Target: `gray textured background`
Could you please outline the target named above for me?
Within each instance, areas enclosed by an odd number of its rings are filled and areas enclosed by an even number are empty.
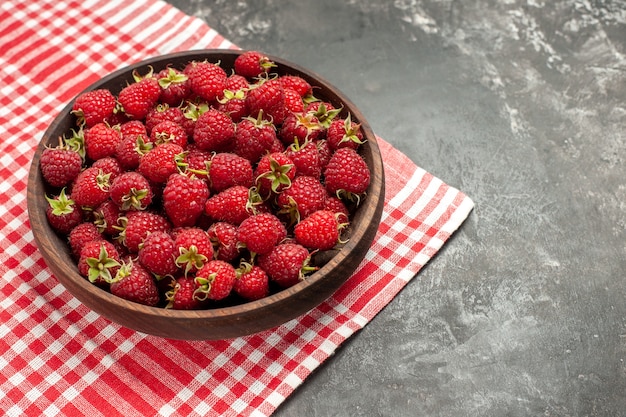
[[[469,195],[477,206],[467,221],[433,261],[362,331],[353,337],[281,406],[275,416],[626,416],[626,2],[579,0],[511,0],[283,1],[171,0],[172,4],[204,20],[238,46],[277,55],[314,70],[340,88],[361,108],[373,129],[419,165]]]

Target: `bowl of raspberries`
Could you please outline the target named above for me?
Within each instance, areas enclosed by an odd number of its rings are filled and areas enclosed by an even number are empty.
[[[197,50],[170,54],[144,60],[103,77],[75,97],[50,124],[37,148],[29,173],[27,198],[29,218],[37,246],[56,279],[83,304],[110,320],[137,331],[168,338],[190,340],[216,340],[248,335],[277,326],[308,312],[332,295],[353,274],[372,244],[380,222],[384,200],[384,170],[376,138],[360,110],[336,88],[317,75],[297,65],[257,51]]]

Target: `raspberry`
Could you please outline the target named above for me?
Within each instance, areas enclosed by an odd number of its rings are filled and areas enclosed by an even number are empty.
[[[275,246],[280,242],[287,237],[287,231],[285,227],[278,217],[270,213],[260,213],[244,220],[239,226],[237,233],[237,239],[251,252],[262,254],[269,252]]]
[[[79,153],[72,150],[60,148],[46,148],[42,153],[40,160],[40,167],[43,178],[48,184],[54,187],[63,187],[70,184],[78,175],[81,172],[83,161]]]

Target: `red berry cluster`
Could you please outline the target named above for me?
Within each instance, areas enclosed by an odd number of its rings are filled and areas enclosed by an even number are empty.
[[[76,97],[72,112],[76,117],[76,128],[60,140],[60,146],[45,148],[40,161],[41,174],[52,191],[47,212],[49,223],[59,234],[66,236],[80,274],[91,282],[119,296],[142,304],[177,309],[197,309],[263,298],[273,292],[294,285],[320,267],[314,262],[318,253],[337,248],[359,202],[369,186],[370,174],[367,164],[357,151],[364,140],[360,125],[348,115],[341,117],[342,108],[314,97],[315,87],[298,75],[278,75],[272,71],[277,65],[258,51],[246,51],[236,58],[231,75],[218,64],[207,61],[191,61],[183,68],[168,67],[156,73],[151,69],[144,75],[134,72],[134,80],[115,95],[105,88],[86,92]]]

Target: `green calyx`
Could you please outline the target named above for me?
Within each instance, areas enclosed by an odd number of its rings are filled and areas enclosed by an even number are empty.
[[[287,175],[294,166],[294,164],[287,164],[281,165],[279,162],[272,158],[270,158],[270,170],[264,173],[260,174],[257,178],[257,182],[262,178],[270,179],[271,183],[271,188],[274,193],[278,192],[281,187],[286,188],[291,187],[291,178]]]
[[[218,274],[214,272],[205,277],[196,276],[195,281],[198,287],[194,292],[194,297],[200,301],[205,301],[208,297],[209,292],[210,294],[212,284]]]
[[[175,261],[176,265],[180,267],[184,266],[184,271],[186,277],[192,270],[197,269],[195,270],[201,269],[208,260],[206,256],[200,253],[196,245],[190,245],[190,248],[181,247],[179,250],[179,255]]]
[[[173,68],[169,68],[166,76],[158,79],[159,86],[166,89],[173,85],[185,83],[188,79],[188,77],[185,73],[175,71]]]
[[[353,124],[351,120],[351,116],[349,113],[344,122],[344,129],[345,133],[343,137],[339,143],[350,142],[354,142],[358,144],[362,144],[365,142],[359,138],[358,135],[360,128],[360,124]]]
[[[129,193],[123,196],[122,199],[121,209],[124,211],[127,211],[131,209],[144,210],[147,206],[143,204],[143,200],[149,195],[149,189],[137,189],[133,187],[130,189]]]
[[[68,198],[65,192],[65,188],[63,188],[58,196],[55,198],[48,197],[47,194],[45,197],[49,204],[52,209],[52,215],[59,216],[69,214],[74,211],[75,203],[72,199]]]
[[[339,114],[343,108],[333,109],[329,109],[324,102],[321,102],[319,106],[316,111],[310,113],[316,117],[318,121],[324,128],[328,128],[332,122]],[[310,102],[315,102],[320,100],[315,99]]]
[[[120,266],[120,263],[116,260],[110,257],[104,245],[101,244],[98,258],[92,257],[86,259],[86,262],[89,267],[88,278],[91,283],[94,283],[101,279],[109,283],[114,279],[111,273],[112,269]]]

